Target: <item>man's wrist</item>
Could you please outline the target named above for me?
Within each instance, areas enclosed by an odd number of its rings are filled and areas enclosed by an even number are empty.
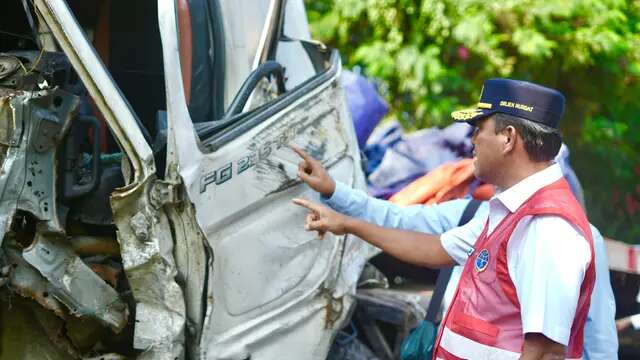
[[[328,179],[330,180],[326,190],[321,193],[321,195],[325,198],[331,198],[335,192],[336,188],[336,182],[332,178]]]
[[[357,232],[357,227],[358,219],[345,215],[341,215],[343,216],[342,221],[342,225],[345,233],[352,234],[356,235],[355,234],[356,230]]]

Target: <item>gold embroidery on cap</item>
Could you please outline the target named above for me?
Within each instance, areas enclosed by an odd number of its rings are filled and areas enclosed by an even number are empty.
[[[481,111],[477,109],[467,109],[465,110],[461,110],[453,112],[451,115],[454,120],[458,120],[463,121],[471,119],[483,113]]]
[[[477,105],[478,108],[485,109],[490,109],[492,108],[492,104],[491,103],[487,103],[479,102]]]
[[[502,100],[504,101],[500,101],[500,106],[514,108],[530,112],[532,112],[534,108],[535,107],[522,104]]]

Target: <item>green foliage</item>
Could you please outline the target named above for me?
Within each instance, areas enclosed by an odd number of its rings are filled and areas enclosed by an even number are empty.
[[[567,108],[563,122],[563,133],[572,151],[572,160],[585,188],[590,218],[608,236],[631,242],[640,240],[640,167],[640,1],[603,0],[507,0],[496,2],[474,0],[307,0],[306,4],[313,33],[316,38],[341,50],[347,67],[360,66],[366,75],[379,82],[396,118],[409,130],[450,124],[450,112],[477,103],[483,80],[493,77],[508,77],[532,81],[561,90],[567,96]]]

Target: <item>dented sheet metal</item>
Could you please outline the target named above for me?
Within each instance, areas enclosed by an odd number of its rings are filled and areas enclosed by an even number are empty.
[[[255,117],[241,120],[256,125],[243,127],[221,145],[213,143],[208,153],[195,136],[182,87],[167,87],[168,135],[167,167],[174,166],[179,172],[213,257],[208,279],[207,310],[200,342],[199,358],[269,360],[282,358],[284,348],[289,359],[325,359],[333,337],[349,313],[359,270],[367,259],[368,247],[358,245],[358,240],[328,235],[323,242],[303,230],[305,212],[289,203],[293,197],[316,197],[314,193],[300,183],[296,176],[299,159],[289,146],[297,143],[328,166],[332,176],[349,184],[363,185],[359,155],[351,122],[337,78],[340,66],[339,57],[335,56],[331,68],[296,96],[268,117],[260,118],[260,108],[254,113]],[[159,6],[165,77],[167,84],[182,82],[180,69],[172,65],[179,62],[174,2],[161,2]],[[355,266],[345,267],[344,260],[355,262]]]
[[[155,206],[161,207],[165,210],[172,225],[175,246],[174,255],[178,272],[175,279],[181,286],[184,292],[186,311],[186,342],[187,358],[198,358],[205,314],[213,298],[207,297],[207,287],[206,280],[210,275],[208,270],[213,262],[213,257],[206,244],[206,238],[197,224],[194,205],[186,200],[186,193],[175,168],[170,168],[164,182],[156,182],[151,198]]]
[[[167,217],[151,204],[149,193],[153,186],[149,178],[146,182],[116,191],[111,199],[115,222],[118,229],[118,239],[122,253],[123,264],[136,304],[135,314],[136,324],[134,331],[134,348],[144,350],[142,359],[170,359],[183,358],[185,353],[184,334],[186,320],[184,299],[182,290],[175,281],[177,271],[173,255],[173,245],[172,233]]]
[[[43,321],[40,325],[51,341],[73,357],[80,357],[80,352],[71,338],[79,339],[90,331],[77,332],[69,328],[78,317],[88,320],[92,319],[115,332],[121,331],[128,321],[128,308],[114,288],[101,279],[73,250],[66,238],[65,223],[59,219],[65,208],[58,205],[58,150],[65,134],[76,116],[79,100],[77,96],[56,87],[52,88],[43,85],[43,89],[31,91],[0,88],[0,146],[3,151],[0,175],[0,234],[3,241],[1,251],[11,270],[8,275],[9,295],[17,294],[27,299],[32,299],[42,307],[34,311]]]
[[[234,141],[233,146],[225,147],[217,151],[215,156],[203,157],[199,172],[190,176],[185,180],[190,189],[190,194],[197,204],[210,210],[206,214],[206,219],[201,219],[201,224],[206,224],[205,232],[211,231],[213,226],[227,218],[232,217],[258,200],[284,191],[300,183],[296,176],[299,159],[289,146],[296,143],[302,146],[328,166],[332,166],[345,157],[347,149],[347,141],[338,111],[334,108],[336,94],[335,90],[322,94],[299,105],[277,120],[266,122]],[[225,211],[213,211],[220,202],[226,204]],[[242,196],[238,196],[237,190],[242,192]],[[242,190],[237,188],[242,184]],[[202,211],[199,216],[205,216]]]
[[[15,188],[14,184],[19,183],[20,179],[15,179],[21,175],[18,168],[24,160],[24,154],[16,148],[20,137],[15,134],[21,132],[22,123],[22,119],[15,116],[15,108],[11,103],[13,98],[21,94],[0,88],[0,126],[3,135],[0,144],[0,236],[0,245],[2,243],[4,235],[9,227],[16,209],[17,200],[19,195],[19,189]],[[16,162],[19,166],[15,166]]]
[[[34,4],[37,12],[41,15],[85,86],[124,153],[122,170],[128,183],[127,187],[115,190],[111,197],[114,223],[118,230],[117,236],[122,257],[123,266],[136,303],[133,347],[143,351],[139,358],[168,359],[181,359],[184,355],[184,344],[185,308],[183,294],[175,279],[177,272],[173,254],[173,240],[170,224],[164,212],[151,204],[150,195],[155,179],[155,167],[153,154],[149,145],[143,136],[134,112],[124,98],[84,34],[65,1],[35,0]]]
[[[108,326],[117,334],[126,324],[128,316],[128,308],[119,297],[118,293],[85,264],[69,247],[64,245],[59,239],[55,242],[39,235],[31,246],[23,251],[23,258],[43,275],[51,285],[51,294],[68,307],[73,315],[94,317]]]
[[[64,318],[64,305],[53,296],[49,296],[50,292],[50,286],[47,280],[35,269],[24,260],[20,251],[12,247],[2,247],[13,268],[10,274],[9,281],[11,288],[23,297],[35,300],[39,304],[44,308],[51,311],[60,318]]]
[[[41,219],[49,230],[59,233],[63,231],[55,208],[56,194],[56,147],[74,115],[78,105],[78,97],[59,89],[44,90],[32,92],[6,89],[0,89],[0,148],[3,155],[0,174],[0,234],[5,234],[16,210],[24,210]]]
[[[282,358],[322,360],[354,302],[353,291],[359,271],[368,251],[354,238],[327,236],[324,242],[302,229],[304,211],[289,204],[293,196],[315,197],[296,177],[298,158],[287,146],[297,143],[328,166],[332,176],[351,185],[363,186],[359,156],[351,123],[339,83],[339,56],[332,57],[333,67],[284,105],[212,152],[206,152],[196,138],[183,93],[178,45],[175,1],[157,1],[165,67],[169,129],[165,181],[156,180],[154,155],[142,134],[135,115],[106,70],[65,1],[34,0],[34,9],[74,68],[123,152],[122,171],[128,185],[110,192],[115,235],[109,238],[67,230],[64,215],[67,202],[58,204],[56,150],[76,115],[79,98],[45,84],[37,92],[0,91],[0,235],[8,234],[3,249],[15,265],[9,270],[7,281],[17,293],[40,304],[38,318],[50,339],[75,358],[113,350],[89,338],[108,327],[117,332],[129,323],[133,336],[126,344],[139,359],[180,359],[184,358],[273,360]],[[118,273],[124,270],[130,290],[117,294]],[[26,223],[28,234],[14,240],[14,229]],[[100,358],[121,358],[120,354],[104,354]],[[254,110],[258,115],[270,105]],[[136,307],[127,308],[124,298]],[[112,267],[115,258],[123,263]],[[116,236],[119,246],[110,241]]]

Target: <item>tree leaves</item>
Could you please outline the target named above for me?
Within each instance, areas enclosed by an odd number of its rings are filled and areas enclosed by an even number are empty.
[[[451,122],[450,112],[476,103],[483,81],[492,77],[510,77],[537,82],[561,90],[567,98],[567,107],[562,125],[566,140],[572,148],[572,158],[584,183],[590,209],[605,234],[632,241],[631,234],[640,234],[640,217],[625,212],[625,194],[635,194],[640,175],[630,170],[640,167],[640,0],[506,0],[493,2],[475,0],[305,0],[314,35],[322,41],[340,49],[347,67],[360,66],[366,75],[378,80],[391,107],[391,115],[409,129],[446,125]],[[623,226],[607,229],[610,217],[626,218],[627,230]],[[616,200],[609,196],[614,185],[621,194]]]

